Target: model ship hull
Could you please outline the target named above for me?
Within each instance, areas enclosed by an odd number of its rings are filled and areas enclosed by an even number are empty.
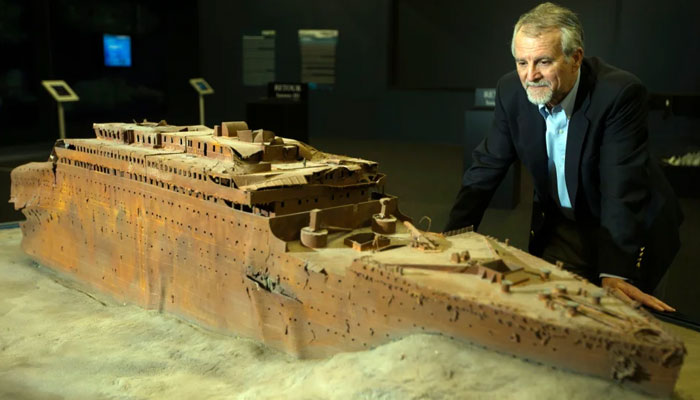
[[[121,179],[115,170],[98,171],[73,165],[50,162],[28,164],[12,171],[12,200],[28,219],[22,223],[23,249],[39,262],[125,302],[169,312],[218,331],[239,334],[300,357],[322,357],[339,352],[366,349],[412,333],[432,331],[536,361],[608,379],[617,379],[652,394],[671,394],[685,353],[682,343],[664,331],[655,320],[642,311],[629,308],[616,299],[603,297],[609,311],[589,305],[587,309],[603,310],[602,315],[568,316],[556,298],[542,305],[535,294],[551,282],[538,281],[532,286],[504,293],[497,284],[472,275],[449,271],[445,262],[426,268],[427,253],[406,257],[407,248],[364,254],[334,244],[355,231],[366,231],[383,206],[375,199],[323,209],[327,226],[343,226],[346,230],[331,235],[326,249],[310,249],[299,242],[299,227],[309,225],[310,212],[267,217],[235,209],[225,202],[208,200],[193,201],[192,196],[145,182]],[[568,284],[570,293],[561,297],[589,304],[594,286],[556,268],[552,278]],[[483,237],[475,233],[464,233],[444,240],[453,248],[483,242]],[[537,267],[549,264],[506,246],[518,259]],[[399,229],[396,237],[409,235]],[[400,215],[393,200],[394,215]]]

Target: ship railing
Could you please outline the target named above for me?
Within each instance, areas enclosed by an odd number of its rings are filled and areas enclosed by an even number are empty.
[[[443,236],[447,237],[451,236],[455,236],[464,233],[469,232],[473,232],[474,230],[473,226],[471,225],[466,227],[449,231],[443,232]]]

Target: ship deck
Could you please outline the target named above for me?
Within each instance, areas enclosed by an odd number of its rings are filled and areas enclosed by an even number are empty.
[[[371,233],[371,228],[358,229],[350,233],[341,232],[329,234],[328,245],[321,251],[307,248],[298,241],[288,243],[290,253],[306,262],[310,271],[324,269],[329,273],[345,276],[351,263],[362,256],[382,264],[402,266],[401,276],[405,280],[428,290],[441,292],[487,306],[496,303],[520,315],[570,327],[574,329],[580,327],[613,331],[634,327],[627,322],[637,320],[644,325],[643,315],[611,296],[602,297],[600,306],[617,317],[601,321],[583,316],[567,317],[564,307],[548,308],[537,295],[547,290],[554,290],[559,285],[564,285],[571,298],[592,305],[591,295],[602,290],[547,262],[509,245],[473,232],[464,233],[439,240],[441,252],[427,252],[410,246],[410,234],[401,226],[397,234],[389,235],[391,243],[385,251],[357,251],[345,244],[345,239],[358,233]],[[524,269],[508,275],[508,279],[514,282],[508,294],[503,292],[498,283],[493,283],[468,272],[460,272],[466,264],[452,262],[451,255],[468,249],[473,260],[487,261],[496,258],[501,258]],[[538,275],[542,269],[552,271],[546,282]],[[579,291],[589,296],[576,295]]]
[[[251,190],[257,189],[252,183],[259,182],[272,178],[278,178],[300,175],[310,175],[341,166],[352,171],[361,170],[361,165],[372,165],[376,163],[360,159],[343,156],[337,156],[317,151],[313,160],[271,160],[271,170],[260,172],[251,172],[240,168],[242,161],[236,157],[230,160],[202,156],[194,153],[164,147],[156,148],[148,146],[128,144],[114,141],[95,139],[68,139],[67,143],[77,146],[89,146],[99,151],[117,151],[122,154],[129,153],[137,157],[148,157],[161,160],[171,166],[180,168],[195,167],[219,174],[227,173],[233,175],[250,176]],[[242,155],[249,155],[263,151],[264,145],[256,143],[246,143],[233,138],[217,137],[197,132],[182,132],[194,137],[205,137],[232,148]],[[297,141],[280,138],[288,145],[300,145]]]

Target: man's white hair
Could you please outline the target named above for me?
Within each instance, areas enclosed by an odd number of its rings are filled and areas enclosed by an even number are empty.
[[[511,51],[515,58],[515,50],[514,43],[516,34],[521,31],[528,36],[533,37],[538,37],[541,33],[555,29],[559,29],[561,33],[561,44],[563,53],[567,58],[572,56],[575,50],[579,48],[584,49],[583,28],[576,14],[572,11],[568,9],[549,2],[547,2],[537,6],[521,16],[515,25],[511,45]]]

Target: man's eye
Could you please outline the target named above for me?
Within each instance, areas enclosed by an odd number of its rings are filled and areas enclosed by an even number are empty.
[[[551,62],[550,60],[544,60],[540,61],[540,64],[544,65],[548,65],[552,63]]]

